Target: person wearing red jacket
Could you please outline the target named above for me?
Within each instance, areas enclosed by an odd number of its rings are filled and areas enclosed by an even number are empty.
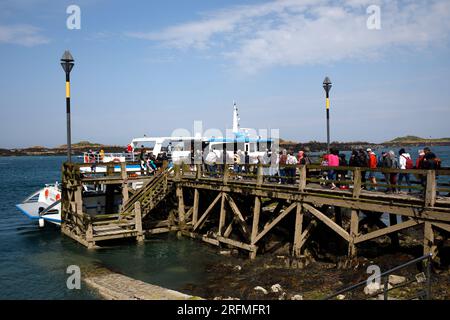
[[[377,167],[377,158],[375,153],[369,148],[367,149],[368,159],[368,167],[371,169],[376,169]],[[372,185],[374,190],[376,191],[377,190],[376,183],[377,183],[375,175],[375,171],[369,171],[369,180]]]

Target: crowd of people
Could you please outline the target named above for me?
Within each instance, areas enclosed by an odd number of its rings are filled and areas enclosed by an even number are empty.
[[[148,152],[142,144],[139,154],[139,158],[141,173],[141,175],[149,175],[153,174],[159,170],[163,165],[163,163],[168,161],[169,159],[167,152],[163,152],[158,154],[159,155],[155,157],[155,156],[152,152]]]
[[[321,165],[330,168],[322,171],[323,184],[333,189],[349,189],[349,182],[353,177],[349,176],[349,171],[341,167],[361,167],[361,184],[364,189],[378,191],[381,181],[385,192],[398,193],[404,188],[411,192],[412,186],[411,169],[440,169],[441,161],[428,147],[419,150],[417,160],[413,160],[411,155],[404,148],[400,149],[397,156],[393,150],[382,151],[378,156],[371,148],[352,150],[349,160],[344,153],[340,153],[337,149],[331,148],[329,153],[323,155]],[[241,173],[256,174],[257,164],[264,164],[263,174],[270,181],[275,181],[281,184],[294,184],[300,165],[311,164],[312,161],[306,150],[302,150],[297,153],[284,149],[278,152],[266,151],[263,156],[255,157],[249,157],[248,153],[237,149],[232,160],[232,169],[238,177]],[[223,163],[230,163],[229,160],[222,159],[222,154],[216,150],[212,149],[207,154],[204,162],[206,170],[214,177],[223,170]],[[405,170],[405,172],[395,172],[379,173],[377,168]],[[425,185],[426,181],[426,176],[422,174],[415,174],[420,184]]]
[[[380,179],[383,183],[385,192],[397,193],[404,189],[411,193],[412,185],[411,173],[417,178],[423,187],[426,183],[426,175],[412,173],[410,169],[439,169],[442,161],[427,147],[418,151],[418,156],[414,162],[412,155],[403,148],[399,150],[397,156],[393,150],[383,151],[378,155],[370,148],[364,150],[363,148],[352,150],[349,159],[335,148],[331,148],[329,153],[323,155],[320,164],[328,169],[322,171],[320,175],[322,184],[331,188],[348,189],[352,177],[348,175],[350,171],[342,167],[360,167],[362,188],[378,191]],[[281,184],[295,184],[300,165],[312,164],[313,162],[308,154],[309,150],[300,150],[296,154],[291,150],[272,151],[268,150],[262,155],[257,156],[251,155],[246,151],[238,150],[233,153],[225,152],[212,148],[204,154],[201,150],[191,153],[191,163],[202,163],[203,169],[213,177],[217,177],[224,169],[225,164],[234,172],[236,177],[242,179],[242,175],[257,174],[258,164],[263,164],[263,174],[267,180]],[[144,146],[135,151],[130,144],[125,152],[134,154],[137,150],[142,175],[149,175],[159,170],[165,161],[169,163],[171,159],[171,149],[159,153],[156,157],[151,151],[147,151]],[[90,151],[86,156],[85,162],[96,163],[104,157],[104,151],[94,152]],[[398,169],[394,172],[378,172],[377,168]],[[191,165],[194,171],[195,166]]]
[[[365,149],[352,150],[348,164],[345,154],[339,154],[338,150],[331,148],[330,153],[323,155],[322,166],[333,167],[338,167],[348,166],[361,168],[361,180],[363,188],[370,190],[378,190],[377,185],[377,171],[372,169],[380,168],[405,170],[405,172],[386,172],[382,174],[384,179],[385,191],[395,193],[401,192],[403,181],[406,183],[406,188],[410,193],[412,188],[411,171],[406,171],[413,169],[439,169],[441,165],[441,160],[427,147],[418,151],[418,157],[414,163],[411,155],[403,147],[399,151],[397,156],[393,150],[387,151],[382,151],[378,157],[371,148]],[[337,170],[330,168],[326,173],[326,178],[329,182],[331,189],[339,188],[347,188],[347,185],[339,185],[338,182],[346,179],[347,171]],[[417,174],[420,183],[423,187],[426,182],[426,176],[422,174]]]

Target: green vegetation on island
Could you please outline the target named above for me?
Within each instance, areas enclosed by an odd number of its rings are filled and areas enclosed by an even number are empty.
[[[409,135],[402,137],[398,137],[389,141],[382,143],[384,145],[393,145],[398,146],[407,145],[411,146],[412,145],[450,145],[450,138],[424,138],[416,136],[410,135]]]

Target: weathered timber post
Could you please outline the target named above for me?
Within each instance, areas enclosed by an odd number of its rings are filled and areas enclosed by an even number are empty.
[[[356,257],[357,253],[356,245],[354,243],[356,238],[359,234],[359,211],[357,210],[353,210],[351,211],[350,232],[350,239],[348,249],[348,254],[349,258],[353,258]]]
[[[354,182],[353,191],[353,198],[355,199],[359,198],[361,191],[361,186],[362,188],[361,181],[361,169],[362,168],[357,167],[353,168],[353,184]]]
[[[299,185],[299,191],[302,192],[303,192],[306,187],[306,183],[307,175],[306,165],[302,165],[300,168]]]
[[[192,222],[192,226],[193,226],[197,223],[198,219],[199,201],[199,192],[197,188],[194,191],[194,198],[193,209]]]
[[[83,213],[82,189],[82,188],[81,184],[76,187],[76,189],[74,192],[74,205],[71,211],[72,212],[71,214],[73,219],[78,227],[77,231],[81,233],[78,234],[80,237],[86,230],[84,223],[84,221],[82,221]],[[80,226],[84,226],[81,229]]]
[[[252,251],[251,251],[249,255],[250,259],[255,259],[256,257],[257,249],[255,245],[256,238],[258,234],[259,223],[261,208],[261,201],[260,197],[256,196],[255,197],[254,207],[253,214],[252,228],[251,237],[251,245],[255,247],[256,248]]]
[[[75,195],[76,213],[81,216],[83,215],[83,209],[82,190],[82,186],[80,185],[79,184],[76,188]]]
[[[227,185],[228,184],[229,176],[229,171],[228,164],[224,163],[223,170],[223,185]]]
[[[263,168],[261,163],[258,163],[257,168],[257,178],[256,182],[257,186],[261,186],[263,183],[264,176],[263,175],[263,170],[262,170]]]
[[[91,249],[95,247],[95,241],[93,239],[93,227],[91,223],[89,223],[86,232],[87,249]]]
[[[301,203],[297,203],[296,214],[295,226],[295,230],[293,246],[293,256],[298,258],[301,254],[302,241],[302,237],[303,227],[302,229],[304,213]]]
[[[182,229],[184,229],[186,223],[185,218],[185,207],[184,203],[183,190],[181,186],[179,185],[177,185],[176,190],[176,194],[178,201],[178,209],[179,227]]]
[[[221,194],[221,202],[220,211],[219,224],[218,233],[221,237],[223,234],[223,230],[225,223],[226,214],[225,207],[225,194],[223,191]],[[224,175],[225,177],[225,174]]]
[[[139,201],[138,201],[134,203],[135,221],[135,226],[137,233],[137,235],[136,240],[139,242],[143,242],[145,238],[144,237],[142,226],[142,220],[141,205]]]
[[[399,246],[399,242],[398,233],[396,232],[394,232],[390,234],[391,242],[392,246],[396,248],[400,247]],[[394,214],[389,214],[389,222],[390,226],[393,226],[397,224],[397,216]]]
[[[105,214],[112,214],[114,210],[114,193],[115,185],[110,184],[106,184],[105,205]],[[108,177],[113,175],[114,173],[114,164],[110,163],[107,164],[107,169],[106,176]]]
[[[426,221],[424,224],[424,242],[423,247],[424,245],[424,252],[423,250],[424,255],[432,254],[434,258],[436,254],[437,247],[435,244],[435,240],[433,227],[431,223],[431,222]]]
[[[199,180],[202,176],[202,172],[201,168],[202,168],[201,164],[196,164],[196,180]]]
[[[122,195],[123,199],[122,204],[124,204],[128,201],[129,195],[128,184],[127,177],[128,179],[126,168],[126,164],[127,163],[123,162],[121,164],[121,177],[123,181],[122,182]]]
[[[428,170],[427,172],[426,181],[425,202],[425,206],[428,207],[433,207],[435,203],[436,199],[436,171],[434,170]]]

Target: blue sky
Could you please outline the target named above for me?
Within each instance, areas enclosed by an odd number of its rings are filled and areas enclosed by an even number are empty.
[[[363,140],[381,142],[397,136],[412,134],[424,137],[449,137],[450,91],[448,82],[450,67],[450,1],[320,0],[246,1],[195,0],[183,1],[105,1],[0,0],[0,148],[22,147],[38,145],[55,146],[65,143],[65,79],[59,60],[65,49],[71,50],[76,64],[71,74],[72,86],[72,141],[86,140],[109,144],[126,144],[134,137],[145,135],[170,135],[176,127],[192,130],[193,120],[203,120],[203,128],[231,128],[232,102],[236,101],[240,110],[241,126],[258,129],[279,128],[281,138],[299,141],[326,140],[324,94],[321,84],[326,75],[334,82],[331,91],[331,140],[346,141]],[[70,30],[66,28],[67,8],[72,3],[81,8],[81,30]],[[372,4],[380,7],[381,30],[369,30],[365,24],[370,15],[365,11]]]

